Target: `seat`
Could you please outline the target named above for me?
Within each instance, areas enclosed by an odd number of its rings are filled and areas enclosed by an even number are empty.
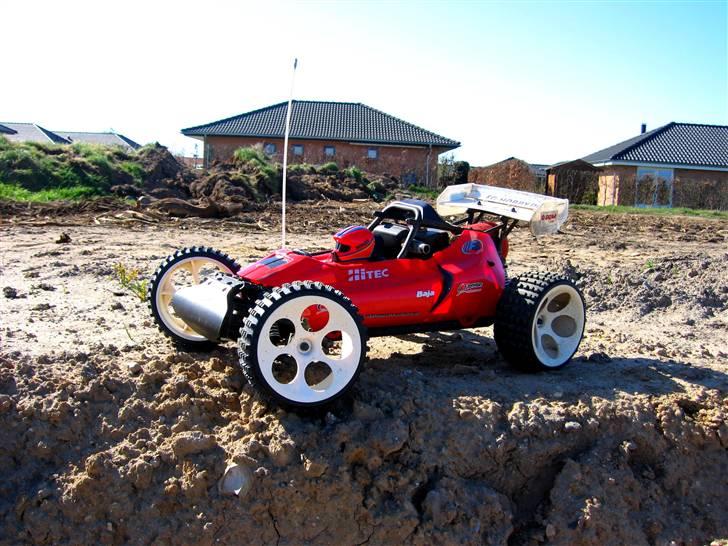
[[[372,259],[391,259],[396,258],[406,238],[409,231],[407,227],[391,223],[382,223],[374,228],[373,232],[375,240],[375,247],[373,252]]]
[[[444,220],[430,204],[424,201],[415,199],[404,199],[393,202],[385,207],[381,214],[382,218],[390,218],[396,220],[405,220],[412,217],[417,210],[421,218],[421,226],[456,233],[460,233],[463,229]]]

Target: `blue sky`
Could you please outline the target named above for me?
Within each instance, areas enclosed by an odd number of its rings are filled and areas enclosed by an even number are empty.
[[[0,121],[32,121],[56,130],[117,130],[141,142],[158,140],[175,151],[193,152],[195,142],[180,135],[178,130],[287,99],[292,57],[300,57],[295,93],[296,98],[363,102],[463,143],[456,156],[478,166],[514,156],[533,162],[549,163],[581,156],[637,134],[642,121],[652,128],[670,121],[728,124],[728,9],[726,1],[699,2],[218,2],[64,2],[30,0],[5,4],[2,8],[6,49],[0,99]]]

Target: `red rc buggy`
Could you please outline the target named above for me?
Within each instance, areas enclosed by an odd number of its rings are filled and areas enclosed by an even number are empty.
[[[535,236],[556,232],[568,215],[568,201],[546,196],[474,184],[448,187],[437,199],[437,210],[424,201],[407,199],[387,204],[368,226],[351,227],[335,234],[336,249],[317,253],[282,249],[244,268],[221,251],[205,247],[192,247],[177,251],[160,265],[149,283],[149,300],[153,316],[162,332],[187,348],[204,349],[223,339],[237,339],[240,364],[247,379],[260,394],[280,404],[299,408],[327,404],[350,389],[361,369],[368,337],[467,328],[494,325],[494,336],[499,351],[511,364],[528,369],[555,369],[570,361],[582,339],[585,322],[585,308],[582,294],[569,279],[550,273],[532,273],[507,280],[505,265],[510,231],[520,222],[527,222]]]

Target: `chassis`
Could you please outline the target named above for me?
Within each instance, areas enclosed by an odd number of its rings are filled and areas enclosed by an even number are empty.
[[[535,236],[556,232],[568,214],[568,201],[522,192],[471,184],[448,187],[438,198],[437,210],[460,219],[446,221],[430,204],[417,200],[394,201],[383,208],[368,226],[377,242],[371,259],[340,263],[332,251],[314,253],[282,249],[244,268],[225,253],[206,247],[191,247],[177,251],[159,266],[149,284],[149,301],[153,317],[162,331],[176,342],[191,349],[206,349],[223,339],[237,340],[241,367],[248,381],[265,397],[286,406],[309,407],[329,403],[349,390],[362,368],[368,337],[477,327],[494,324],[494,337],[500,353],[512,364],[525,369],[556,369],[567,363],[579,347],[585,324],[585,308],[582,295],[570,280],[550,273],[532,273],[508,280],[505,265],[509,233],[520,222],[528,222]]]

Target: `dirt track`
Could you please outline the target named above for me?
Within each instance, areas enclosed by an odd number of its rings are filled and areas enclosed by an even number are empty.
[[[218,247],[246,262],[267,252],[279,244],[275,213],[234,220],[147,224],[109,213],[93,221],[93,214],[14,226],[0,218],[0,272],[4,291],[0,330],[0,543],[61,543],[386,544],[701,544],[728,536],[728,424],[728,222],[713,220],[576,214],[562,235],[535,241],[524,230],[511,238],[510,275],[537,267],[565,271],[580,281],[590,306],[587,334],[575,361],[557,373],[531,375],[514,372],[498,355],[489,329],[371,340],[368,364],[354,392],[324,415],[301,417],[265,406],[255,398],[238,370],[232,343],[206,356],[175,350],[152,325],[145,305],[119,289],[111,268],[119,261],[149,273],[175,248],[200,244]],[[375,205],[327,204],[292,206],[290,243],[303,248],[329,246],[331,231],[364,218]],[[221,495],[216,484],[231,461],[241,465],[250,489],[239,497]],[[55,243],[64,230],[71,236],[69,243]]]

